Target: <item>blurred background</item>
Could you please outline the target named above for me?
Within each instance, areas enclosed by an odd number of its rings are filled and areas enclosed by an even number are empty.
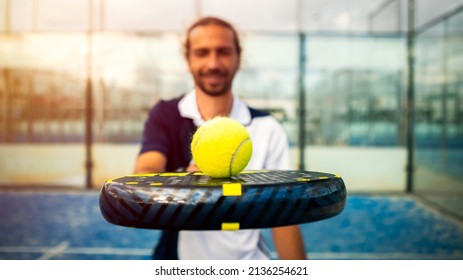
[[[193,85],[181,52],[182,36],[185,28],[197,17],[207,15],[223,17],[238,27],[244,48],[242,68],[234,84],[234,92],[254,107],[271,112],[282,122],[290,138],[294,168],[341,174],[350,193],[377,193],[414,194],[455,217],[463,217],[463,0],[236,0],[230,1],[194,0],[0,0],[0,185],[10,188],[56,186],[72,189],[99,189],[106,179],[131,173],[137,156],[144,122],[151,106],[161,98],[172,98],[190,90]]]

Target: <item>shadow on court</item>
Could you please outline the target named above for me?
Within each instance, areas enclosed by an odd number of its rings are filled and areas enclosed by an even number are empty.
[[[72,259],[149,259],[153,246],[157,241],[160,231],[120,227],[107,223],[100,214],[97,192],[20,191],[2,190],[0,194],[0,259]],[[348,195],[346,209],[339,215],[327,220],[301,225],[309,257],[313,259],[463,259],[463,224],[432,209],[410,196],[360,195]],[[271,234],[266,229],[266,237]]]

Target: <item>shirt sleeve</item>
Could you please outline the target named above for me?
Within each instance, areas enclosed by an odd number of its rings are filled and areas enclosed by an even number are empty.
[[[158,151],[162,153],[167,156],[169,153],[169,140],[168,125],[166,121],[166,113],[164,107],[164,101],[161,101],[152,108],[146,121],[144,127],[141,149],[140,154],[150,151]]]

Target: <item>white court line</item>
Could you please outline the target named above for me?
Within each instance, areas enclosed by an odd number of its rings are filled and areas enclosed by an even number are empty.
[[[121,248],[107,247],[69,247],[68,242],[63,242],[58,245],[53,247],[25,246],[8,246],[0,247],[0,253],[40,253],[44,254],[39,259],[47,259],[60,254],[67,254],[72,255],[76,254],[85,255],[106,255],[129,256],[151,256],[152,249]],[[449,260],[454,259],[463,260],[463,254],[459,253],[451,254],[452,253],[442,254],[420,254],[396,252],[384,253],[366,253],[344,252],[337,253],[329,252],[314,252],[306,254],[309,259],[315,259],[340,260],[344,259],[363,260],[386,260],[390,259],[407,260],[432,260],[436,259]],[[278,255],[274,252],[270,254],[274,259]]]
[[[400,252],[380,253],[359,253],[351,252],[335,253],[329,252],[325,253],[321,252],[315,253],[308,253],[307,256],[310,259],[343,260],[341,259],[364,260],[463,260],[463,254],[461,253],[449,254],[451,253],[443,254],[427,254],[405,253]]]
[[[65,241],[63,241],[56,246],[52,247],[47,250],[45,250],[43,255],[38,258],[38,260],[47,260],[53,257],[54,256],[61,254],[69,247],[69,242]]]
[[[44,253],[51,252],[62,254],[73,254],[96,255],[125,255],[142,256],[151,255],[153,249],[141,249],[123,248],[101,247],[68,247],[64,248],[58,245],[54,247],[32,246],[8,246],[0,247],[0,253]],[[59,248],[63,250],[55,250]]]

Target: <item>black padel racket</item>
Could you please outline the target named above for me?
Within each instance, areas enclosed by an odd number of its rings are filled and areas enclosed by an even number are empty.
[[[200,172],[187,173],[183,172],[131,175],[109,180],[104,185],[100,194],[100,209],[105,219],[109,222],[117,225],[141,228],[171,230],[232,230],[274,227],[306,223],[326,219],[341,213],[345,206],[346,198],[346,189],[342,178],[333,174],[305,171],[246,171],[230,178],[213,178]]]

